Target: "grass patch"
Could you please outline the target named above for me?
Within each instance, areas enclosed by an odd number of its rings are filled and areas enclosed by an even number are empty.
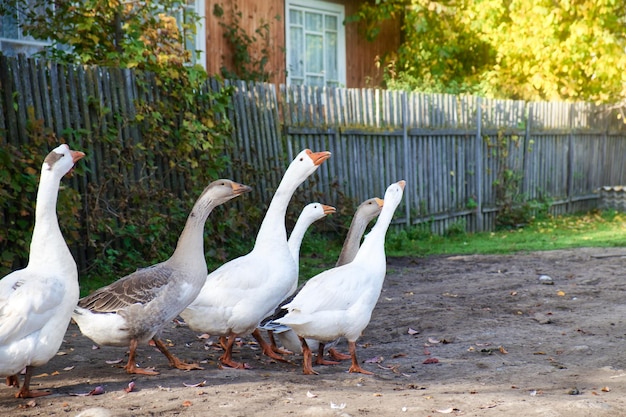
[[[469,254],[510,254],[521,252],[541,251],[585,247],[626,247],[626,213],[611,211],[593,211],[588,213],[555,217],[551,216],[536,220],[531,224],[523,228],[477,233],[466,233],[455,228],[444,236],[434,235],[426,229],[427,225],[418,225],[413,228],[387,232],[386,247],[387,257],[418,256]],[[338,256],[342,242],[338,240],[332,240],[327,237],[321,238],[317,235],[309,235],[304,239],[308,246],[301,251],[300,270],[301,280],[309,278],[320,272],[333,266]]]

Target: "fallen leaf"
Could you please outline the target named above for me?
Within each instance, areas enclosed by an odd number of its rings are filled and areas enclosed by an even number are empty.
[[[561,290],[557,291],[557,296],[565,296],[565,292]]]
[[[96,345],[92,345],[92,349],[91,347],[92,350],[96,350],[100,349],[100,347]]]
[[[433,338],[429,337],[428,340],[429,343],[432,344],[436,344],[440,343],[440,340]]]
[[[423,364],[434,364],[439,363],[439,360],[436,358],[432,357],[423,361]]]
[[[376,397],[382,397],[382,393],[374,393],[373,396]]]
[[[606,392],[610,392],[610,388],[607,386],[606,386],[602,388],[601,391]]]
[[[67,355],[67,352],[61,351],[59,351],[55,354],[58,356],[62,356]]]
[[[308,398],[316,398],[317,396],[317,394],[315,394],[309,391],[307,391],[307,394],[306,394]]]
[[[135,382],[133,381],[131,381],[125,389],[124,387],[124,391],[127,393],[129,393],[133,391],[135,386]]]
[[[344,409],[346,407],[346,403],[336,404],[332,402],[330,404],[330,408],[333,409]]]
[[[364,363],[381,363],[384,361],[384,357],[380,356],[377,356],[364,360]]]
[[[73,396],[88,396],[99,395],[104,394],[105,391],[103,387],[101,386],[97,386],[97,387],[86,393],[71,393],[68,395]]]
[[[69,371],[74,369],[76,367],[74,366],[70,366],[63,369],[65,371]]]
[[[53,376],[58,375],[61,373],[58,371],[54,371],[51,375]]]
[[[37,406],[37,404],[35,400],[31,400],[26,403],[19,404],[18,407],[19,409],[32,408]]]
[[[124,360],[122,359],[118,359],[116,360],[109,360],[105,361],[105,363],[110,364],[117,364],[122,362]]]
[[[41,374],[40,374],[33,376],[33,378],[37,378],[51,376],[47,373],[43,373]]]
[[[458,409],[454,408],[449,408],[445,409],[438,409],[434,411],[436,412],[445,414],[449,414],[455,411],[458,411]]]
[[[419,334],[419,331],[415,330],[411,328],[408,329],[408,334],[411,335]]]
[[[195,384],[190,384],[184,383],[182,384],[186,387],[204,387],[206,383],[206,380],[203,381]]]
[[[506,350],[503,346],[499,346],[499,348],[498,348],[500,352],[500,353],[504,354],[508,354],[508,350],[507,352]]]
[[[392,357],[393,358],[405,357],[408,355],[404,353],[395,353],[397,354],[393,354]]]
[[[184,401],[182,405],[184,406],[182,407],[189,407],[193,404],[188,400]]]

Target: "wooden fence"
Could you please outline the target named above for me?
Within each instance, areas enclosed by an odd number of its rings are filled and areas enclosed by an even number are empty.
[[[514,202],[527,201],[549,202],[551,213],[560,214],[590,209],[598,206],[598,188],[604,185],[626,184],[623,160],[626,155],[626,129],[605,106],[596,106],[589,103],[554,103],[493,100],[476,97],[355,89],[324,89],[301,86],[281,88],[281,111],[290,154],[307,145],[333,151],[333,157],[319,170],[323,178],[317,186],[322,195],[331,196],[329,204],[339,191],[360,201],[373,196],[382,196],[387,185],[399,179],[407,179],[404,203],[398,211],[404,215],[395,222],[408,225],[428,222],[436,233],[443,233],[453,224],[462,222],[469,231],[493,230],[504,193]]]
[[[288,163],[300,149],[329,150],[334,154],[301,191],[309,198],[336,205],[345,195],[356,203],[374,196],[382,197],[387,186],[401,179],[407,180],[406,197],[397,212],[396,224],[412,225],[427,222],[436,234],[462,221],[468,231],[493,230],[499,205],[498,190],[533,200],[552,201],[552,212],[559,214],[588,209],[598,206],[598,186],[626,184],[626,170],[622,161],[626,147],[626,130],[605,107],[586,103],[551,103],[493,100],[476,97],[412,93],[371,89],[318,88],[301,86],[286,87],[237,81],[229,83],[234,87],[231,118],[234,127],[231,159],[236,162],[223,174],[254,186],[263,200],[268,203]],[[141,125],[131,123],[138,91],[132,70],[68,67],[30,59],[0,57],[0,143],[20,144],[29,141],[27,125],[36,121],[60,137],[68,136],[98,138],[97,132],[114,127],[119,129],[119,143],[133,144],[141,141]],[[111,111],[106,114],[94,114],[94,107],[80,97],[98,100]],[[93,149],[85,149],[98,158],[115,158],[114,153],[101,151],[96,142]],[[89,181],[101,181],[93,165]],[[87,178],[77,179],[79,189],[84,189]],[[141,166],[123,175],[140,175]],[[168,186],[176,187],[176,178],[166,178]],[[222,88],[214,79],[206,88]],[[248,166],[262,169],[242,172]],[[506,184],[502,184],[504,175],[511,176]],[[143,99],[159,100],[157,94]]]

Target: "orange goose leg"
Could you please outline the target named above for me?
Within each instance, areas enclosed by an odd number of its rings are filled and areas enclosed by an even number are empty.
[[[149,375],[151,376],[160,374],[159,372],[150,370],[145,368],[138,368],[136,365],[136,351],[138,344],[137,339],[131,339],[129,349],[129,356],[128,363],[123,368],[130,374],[136,374]]]
[[[330,348],[328,352],[330,357],[335,360],[338,361],[346,360],[351,359],[351,356],[347,354],[344,354],[340,352],[334,348]]]
[[[17,374],[15,375],[7,376],[6,379],[6,385],[10,387],[15,387],[19,388],[19,379]]]
[[[219,358],[221,365],[239,369],[250,369],[249,365],[245,363],[239,363],[232,360],[232,351],[235,340],[238,335],[231,333],[227,339],[226,346],[224,347],[225,353]]]
[[[351,373],[360,373],[369,375],[373,375],[373,373],[362,368],[360,366],[357,359],[356,354],[356,343],[353,341],[348,341],[348,343],[350,354],[352,359],[352,363],[350,368],[349,371]]]
[[[324,352],[325,344],[321,342],[319,342],[319,347],[317,356],[316,361],[316,365],[335,365],[339,364],[339,362],[327,360],[324,359]]]
[[[23,384],[20,390],[15,395],[16,398],[34,398],[49,395],[52,393],[48,390],[43,391],[35,390],[29,390],[30,381],[32,374],[32,366],[27,366]],[[17,375],[14,376],[17,378]]]
[[[270,340],[271,348],[275,353],[283,355],[293,354],[294,353],[288,350],[279,348],[276,341],[274,336],[274,332],[272,330],[268,330],[268,336]]]
[[[302,345],[303,361],[303,373],[309,375],[318,375],[318,373],[312,369],[312,352],[308,345],[303,337],[299,337]]]
[[[258,328],[252,332],[252,335],[257,341],[260,345],[262,349],[263,354],[271,358],[279,361],[288,363],[288,361],[273,350],[270,344],[265,341],[262,336]]]
[[[152,340],[153,340],[156,346],[160,352],[164,354],[167,358],[171,367],[183,370],[201,370],[203,369],[199,364],[195,363],[187,363],[182,361],[176,357],[168,350],[163,342],[155,336]]]

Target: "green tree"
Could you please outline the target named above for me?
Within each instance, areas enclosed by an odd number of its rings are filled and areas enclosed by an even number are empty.
[[[376,36],[378,24],[383,20],[393,18],[401,21],[404,40],[399,49],[385,58],[386,79],[389,86],[440,92],[478,92],[492,97],[534,100],[590,100],[602,102],[619,101],[626,97],[626,24],[626,0],[532,0],[373,0],[363,4],[356,15],[348,20],[366,22],[368,37]]]

